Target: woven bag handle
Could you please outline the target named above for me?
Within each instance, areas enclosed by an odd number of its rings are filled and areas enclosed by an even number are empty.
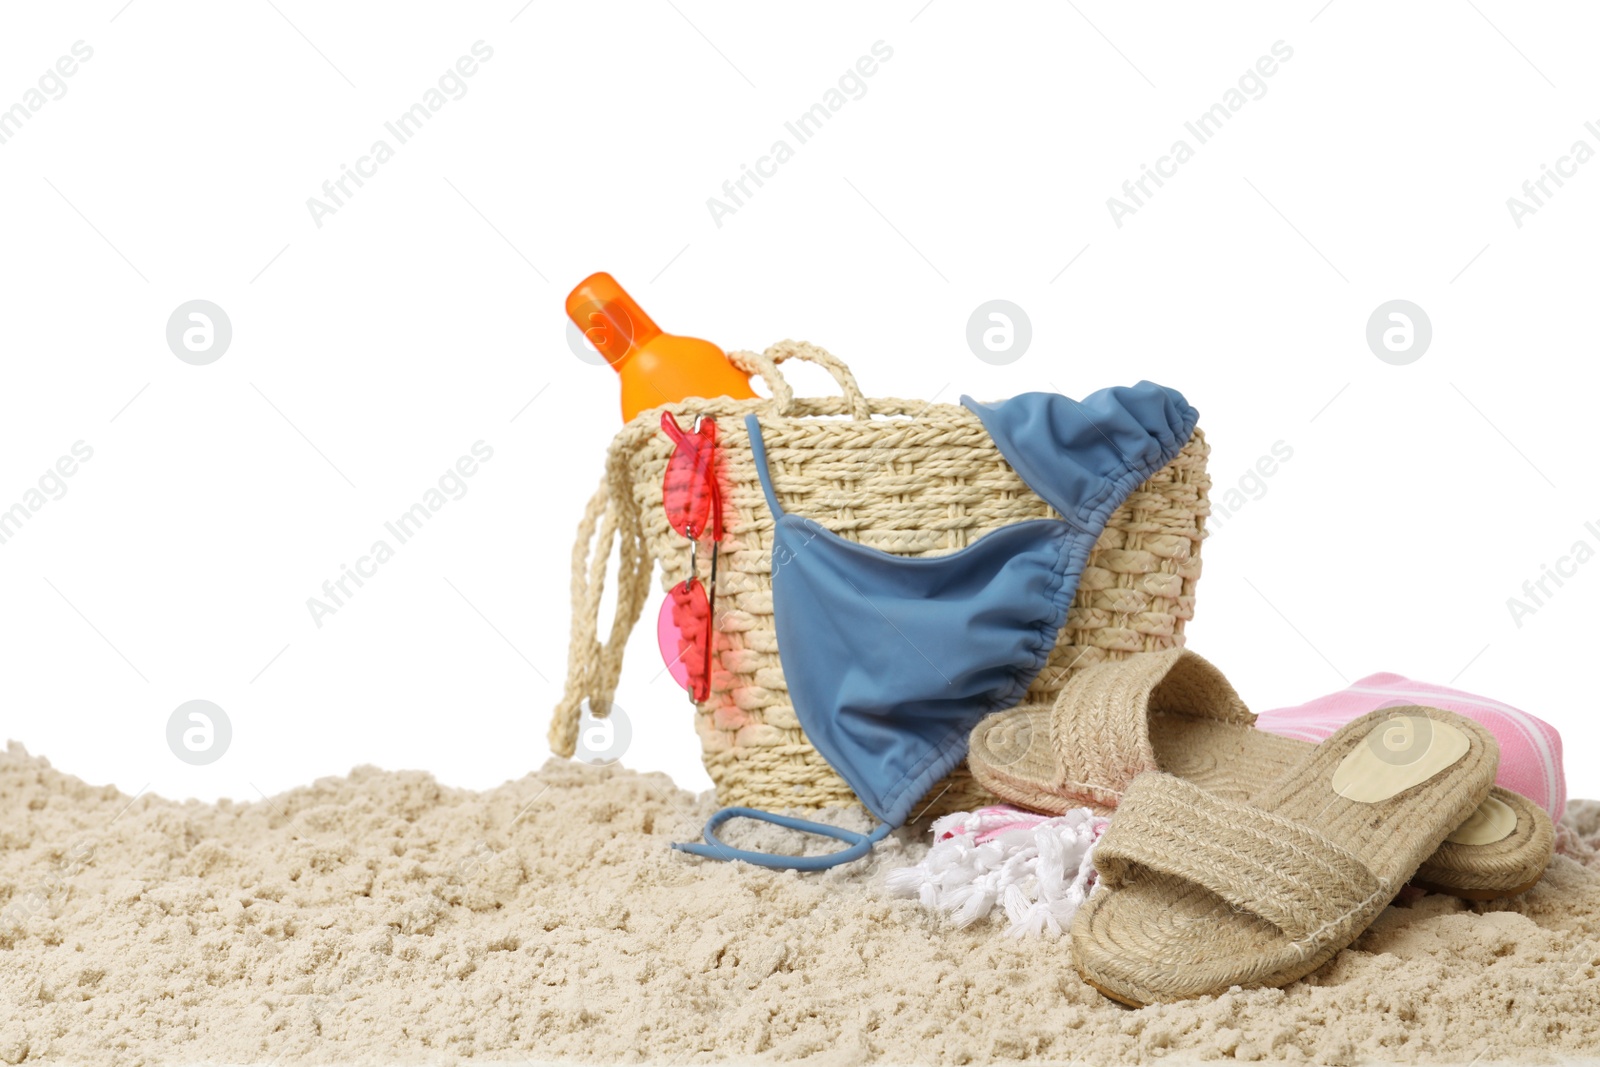
[[[853,417],[860,422],[871,418],[871,409],[852,372],[842,360],[823,349],[810,343],[786,340],[770,346],[763,354],[738,350],[728,354],[730,360],[743,371],[760,376],[772,391],[772,402],[778,415],[788,416],[795,412],[796,397],[777,365],[789,359],[798,359],[821,366],[839,385],[843,399]]]
[[[653,431],[642,421],[626,425],[613,441],[607,456],[606,472],[581,521],[572,554],[571,598],[572,624],[567,677],[562,698],[554,710],[547,738],[553,753],[569,759],[575,754],[585,697],[594,718],[608,717],[621,670],[624,648],[648,598],[653,561],[649,553],[637,504],[632,493],[631,457]],[[599,615],[608,567],[614,552],[618,555],[616,601],[610,636],[603,644],[599,637]]]

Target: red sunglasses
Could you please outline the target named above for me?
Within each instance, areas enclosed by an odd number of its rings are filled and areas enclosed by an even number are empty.
[[[658,643],[669,672],[697,703],[709,699],[714,638],[713,618],[718,556],[723,533],[722,500],[717,478],[715,421],[709,417],[697,417],[690,431],[684,431],[670,411],[662,413],[661,426],[675,444],[663,478],[664,509],[670,525],[690,542],[690,565],[687,578],[672,587],[658,617]],[[709,532],[713,546],[708,590],[696,576],[698,541]]]

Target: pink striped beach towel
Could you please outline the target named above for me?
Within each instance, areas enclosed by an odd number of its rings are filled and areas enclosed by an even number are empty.
[[[1320,743],[1341,726],[1368,712],[1389,706],[1425,705],[1455,712],[1480,723],[1494,735],[1502,751],[1496,783],[1539,804],[1558,822],[1567,803],[1560,736],[1553,727],[1534,716],[1503,703],[1439,685],[1411,680],[1394,673],[1377,673],[1358,680],[1347,689],[1297,706],[1260,713],[1256,726],[1273,733]]]

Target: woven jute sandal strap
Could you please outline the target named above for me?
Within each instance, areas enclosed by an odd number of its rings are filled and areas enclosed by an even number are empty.
[[[1340,921],[1390,889],[1357,856],[1313,830],[1291,820],[1248,805],[1221,799],[1183,779],[1160,773],[1141,774],[1127,790],[1112,823],[1094,853],[1095,866],[1109,885],[1121,885],[1136,877],[1138,868],[1176,876],[1208,889],[1230,905],[1266,919],[1294,941],[1313,941],[1318,931],[1337,927]]]
[[[1160,769],[1150,736],[1150,717],[1155,714],[1170,713],[1248,725],[1256,719],[1220,670],[1197,654],[1181,647],[1093,665],[1080,673],[1063,688],[1053,706],[1050,735],[1059,775],[1059,789],[1114,805],[1135,776]]]
[[[1494,736],[1474,721],[1433,707],[1382,708],[1346,724],[1244,800],[1230,800],[1189,781],[1146,775],[1133,784],[1093,858],[1107,879],[1078,910],[1071,934],[1071,949],[1078,971],[1109,995],[1139,1005],[1223,992],[1231,987],[1284,986],[1323,965],[1371,924],[1426,857],[1490,795],[1500,754]]]

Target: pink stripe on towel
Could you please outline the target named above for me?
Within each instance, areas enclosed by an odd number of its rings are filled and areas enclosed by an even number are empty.
[[[1346,689],[1295,707],[1270,710],[1259,715],[1256,726],[1270,732],[1311,741],[1322,741],[1346,723],[1370,711],[1389,706],[1424,705],[1452,711],[1477,721],[1494,735],[1502,751],[1496,783],[1541,805],[1558,822],[1564,812],[1566,796],[1560,735],[1552,726],[1518,709],[1493,700],[1435,684],[1414,681],[1393,673],[1379,673],[1362,678]]]

